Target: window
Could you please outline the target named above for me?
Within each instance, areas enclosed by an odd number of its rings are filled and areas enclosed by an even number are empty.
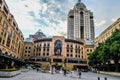
[[[75,55],[76,57],[77,59],[77,55]]]
[[[39,48],[39,51],[41,51],[41,48]]]
[[[48,47],[51,45],[47,44]]]
[[[67,58],[69,55],[70,54],[67,54]]]
[[[26,48],[27,50],[27,47]]]
[[[71,54],[73,52],[72,48],[71,50]]]
[[[2,43],[4,46],[5,41],[4,39]]]
[[[87,52],[89,52],[89,49],[87,49]]]
[[[67,49],[69,47],[68,43],[67,45]]]
[[[77,50],[75,50],[75,53],[77,53]]]
[[[45,56],[45,53],[43,53],[43,56]]]
[[[2,39],[0,36],[0,44],[2,40]]]
[[[2,20],[2,16],[0,16],[0,24]]]
[[[27,51],[24,52],[27,53]]]
[[[30,51],[27,52],[30,53]]]
[[[44,50],[45,52],[45,47]]]
[[[67,49],[67,52],[69,52],[69,49]]]
[[[73,57],[72,53],[70,56]]]
[[[7,29],[8,25],[4,20],[4,24],[3,25],[5,29],[6,27]]]
[[[47,56],[49,56],[49,53],[47,53]]]
[[[92,49],[90,49],[90,52],[92,52]]]
[[[6,14],[8,14],[8,11],[6,7],[4,6],[3,8]]]
[[[46,47],[46,44],[44,44],[44,47]]]
[[[46,50],[49,51],[49,48]]]
[[[10,44],[12,35],[12,30],[10,29],[8,33],[8,36],[6,46],[8,46],[9,48]],[[17,39],[17,41],[18,41],[18,40]]]
[[[28,48],[31,49],[31,47]]]

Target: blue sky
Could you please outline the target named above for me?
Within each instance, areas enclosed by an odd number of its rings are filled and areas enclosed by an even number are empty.
[[[40,29],[48,36],[56,36],[54,35],[62,36],[66,36],[67,32],[67,14],[70,9],[72,9],[77,2],[79,0],[5,0],[10,10],[10,11],[14,16],[17,22],[20,29],[23,33],[25,38],[26,38],[30,35],[28,34],[33,34]],[[95,36],[97,36],[104,30],[108,27],[115,21],[120,17],[120,0],[80,0],[86,5],[87,9],[91,10],[93,12],[95,25]]]

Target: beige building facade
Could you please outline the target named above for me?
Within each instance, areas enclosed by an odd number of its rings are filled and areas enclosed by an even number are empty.
[[[21,58],[22,52],[23,54],[22,50],[23,52],[24,40],[23,35],[19,28],[18,27],[18,26],[14,18],[14,17],[10,12],[7,5],[4,0],[0,0],[0,52],[5,53],[3,54],[9,55],[16,58]]]
[[[24,48],[24,59],[28,59],[29,62],[38,63],[42,65],[43,66],[53,65],[58,64],[56,65],[61,65],[61,67],[67,67],[72,69],[73,68],[83,68],[87,69],[88,67],[87,57],[87,53],[92,52],[94,47],[92,46],[93,47],[84,44],[83,42],[75,40],[69,39],[67,39],[62,36],[54,36],[51,38],[47,38],[35,39],[34,38],[33,43],[28,43],[24,45],[26,45],[32,49],[33,51],[33,53],[29,53],[33,55],[32,57],[30,56],[32,55],[26,56],[30,58],[25,58],[28,50],[30,49],[25,47]],[[35,45],[34,46],[34,47],[31,46]]]
[[[118,19],[110,26],[102,32],[99,36],[95,38],[94,42],[95,48],[98,47],[99,43],[101,43],[105,41],[106,39],[110,37],[115,30],[116,29],[120,29],[120,18]]]

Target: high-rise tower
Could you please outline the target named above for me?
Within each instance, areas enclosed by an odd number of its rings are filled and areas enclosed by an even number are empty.
[[[75,4],[74,8],[69,11],[67,19],[68,22],[67,25],[68,23],[67,28],[67,37],[70,39],[80,39],[84,40],[86,44],[93,44],[94,36],[95,36],[94,33],[94,26],[93,13],[89,10],[87,9],[85,5],[80,1],[82,0],[77,0],[79,1]]]

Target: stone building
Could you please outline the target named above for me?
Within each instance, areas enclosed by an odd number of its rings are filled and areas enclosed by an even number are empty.
[[[16,58],[21,58],[22,53],[24,44],[24,38],[22,33],[18,26],[16,21],[14,17],[10,12],[7,5],[4,0],[0,0],[0,51],[5,54],[9,55]]]
[[[99,43],[101,43],[105,41],[106,39],[110,37],[115,30],[116,29],[120,29],[120,18],[115,21],[115,22],[102,32],[99,36],[95,38],[94,43],[95,48],[98,47]]]
[[[93,43],[95,35],[94,28],[94,17],[92,12],[86,8],[85,4],[80,1],[82,0],[77,0],[79,1],[75,4],[74,8],[69,11],[67,18],[67,38],[72,39],[76,39],[80,38],[80,39],[85,41],[86,44],[92,45],[95,43]]]

